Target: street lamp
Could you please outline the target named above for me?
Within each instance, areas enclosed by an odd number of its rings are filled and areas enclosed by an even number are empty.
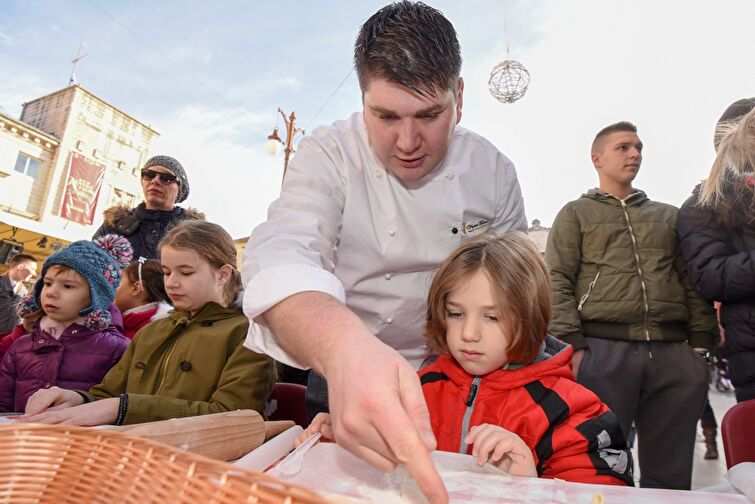
[[[293,146],[292,147],[294,138],[297,133],[305,134],[305,130],[295,127],[295,123],[296,117],[293,111],[287,119],[283,110],[279,106],[278,111],[282,116],[285,125],[286,135],[285,142],[278,136],[278,126],[275,127],[271,135],[268,136],[268,140],[265,146],[266,152],[273,156],[277,154],[281,145],[285,146],[284,170],[283,177],[285,178],[287,168],[290,156],[294,151]]]

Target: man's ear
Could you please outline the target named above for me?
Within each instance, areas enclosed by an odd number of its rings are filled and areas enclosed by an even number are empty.
[[[600,168],[600,155],[599,153],[593,152],[591,155],[591,159],[593,164],[596,169],[596,170]]]
[[[457,114],[456,121],[456,125],[460,122],[462,115],[463,98],[464,82],[463,78],[459,76],[458,80],[455,98],[456,114]]]

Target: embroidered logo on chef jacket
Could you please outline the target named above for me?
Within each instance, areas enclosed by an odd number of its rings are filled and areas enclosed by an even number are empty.
[[[475,223],[466,223],[462,222],[461,226],[461,230],[464,235],[469,234],[480,231],[484,231],[488,229],[489,220],[485,219],[481,219]]]

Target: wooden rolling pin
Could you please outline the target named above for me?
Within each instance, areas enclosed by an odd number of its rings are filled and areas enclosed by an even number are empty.
[[[251,410],[238,410],[234,411],[122,426],[111,427],[115,430],[145,438],[184,450],[225,461],[238,459],[260,445],[266,440],[293,426],[293,421],[281,421],[265,422],[258,412]]]

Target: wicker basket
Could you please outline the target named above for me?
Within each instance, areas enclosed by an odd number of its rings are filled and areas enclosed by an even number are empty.
[[[0,503],[131,503],[136,504],[159,503],[225,504],[238,503],[324,503],[323,499],[312,491],[284,483],[271,477],[144,439],[106,430],[66,426],[31,424],[14,424],[0,427]]]

